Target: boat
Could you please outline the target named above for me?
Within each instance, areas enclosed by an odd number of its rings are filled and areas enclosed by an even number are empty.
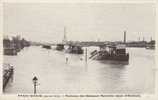
[[[148,45],[147,44],[146,49],[149,49],[154,50],[155,48],[156,47],[152,45]]]
[[[59,50],[60,51],[64,49],[64,45],[62,44],[57,44],[56,50]]]
[[[150,49],[154,50],[155,48],[155,42],[156,41],[152,40],[146,44],[146,49]]]
[[[121,44],[117,45],[111,45],[101,46],[99,51],[96,51],[96,50],[91,53],[91,57],[89,57],[95,59],[100,60],[109,60],[124,61],[128,61],[129,59],[129,55],[130,54],[126,53],[126,46],[124,44]]]
[[[69,46],[66,52],[76,54],[83,54],[83,50],[81,46],[69,45]]]
[[[6,55],[12,56],[17,55],[18,49],[16,48],[16,44],[7,38],[8,39],[3,39],[3,54]]]
[[[17,55],[17,52],[15,48],[4,48],[3,53],[5,55],[9,55],[14,56],[12,55]]]
[[[49,45],[42,45],[42,48],[51,49],[51,46]]]

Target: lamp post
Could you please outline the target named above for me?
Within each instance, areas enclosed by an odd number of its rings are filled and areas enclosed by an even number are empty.
[[[38,78],[36,76],[32,79],[34,86],[34,94],[36,94],[36,89]]]

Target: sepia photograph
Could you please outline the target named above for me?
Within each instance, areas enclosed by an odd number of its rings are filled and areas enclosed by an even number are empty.
[[[156,29],[156,5],[153,3],[3,3],[3,45],[2,82],[3,94],[155,94],[155,71],[156,67],[155,60],[155,47],[156,41],[155,37]]]

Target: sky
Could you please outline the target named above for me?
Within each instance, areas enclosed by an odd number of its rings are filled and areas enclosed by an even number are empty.
[[[28,40],[42,42],[59,42],[63,40],[64,34],[64,27],[66,28],[66,32],[67,40],[80,41],[98,41],[96,40],[105,41],[123,41],[123,32],[126,31],[127,33],[127,41],[131,41],[138,40],[139,36],[141,41],[143,38],[149,41],[151,37],[154,38],[155,34],[156,16],[155,5],[147,3],[142,4],[138,4],[114,3],[115,4],[105,3],[5,3],[3,7],[3,21],[4,35],[11,36],[20,35]]]

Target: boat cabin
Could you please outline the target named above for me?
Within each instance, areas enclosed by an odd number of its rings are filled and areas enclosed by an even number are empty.
[[[110,60],[115,60],[124,61],[128,61],[129,59],[129,55],[130,54],[126,53],[126,46],[123,44],[120,44],[116,45],[110,45],[102,46],[100,47],[100,51],[98,51],[98,58],[101,60],[105,60],[103,59],[107,60],[105,59]]]

